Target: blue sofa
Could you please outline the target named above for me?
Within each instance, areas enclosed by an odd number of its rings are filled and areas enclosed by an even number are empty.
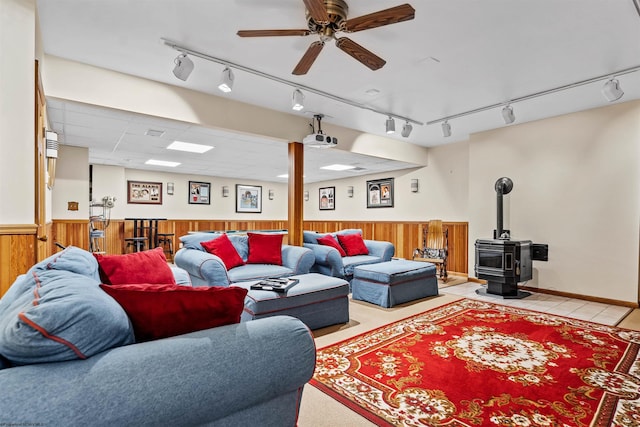
[[[97,263],[90,253],[71,247],[33,266],[27,274],[20,276],[0,301],[0,425],[103,426],[131,426],[198,425],[221,426],[255,425],[276,426],[295,426],[303,387],[313,374],[315,363],[315,344],[309,330],[300,320],[287,316],[279,316],[213,328],[152,341],[134,343],[130,324],[124,310],[100,288]],[[38,304],[32,304],[33,292],[37,292]]]
[[[320,233],[312,231],[303,231],[303,246],[312,250],[314,255],[315,261],[311,271],[351,281],[353,277],[353,271],[356,266],[390,261],[395,252],[395,248],[392,243],[384,241],[368,240],[364,239],[364,243],[368,250],[369,255],[359,255],[342,257],[336,249],[329,246],[318,244],[317,239],[330,234],[335,237],[339,234],[358,234],[362,235],[362,230],[358,229],[346,229],[331,233]]]
[[[228,286],[233,283],[261,279],[271,277],[283,277],[308,273],[314,262],[314,256],[311,250],[302,247],[287,245],[282,245],[281,251],[282,257],[282,265],[264,264],[245,264],[228,270],[220,258],[205,251],[200,243],[209,241],[221,235],[218,233],[195,233],[180,237],[182,248],[174,255],[174,263],[189,273],[193,286]],[[248,257],[248,237],[240,235],[230,235],[229,238],[242,259],[246,261]]]

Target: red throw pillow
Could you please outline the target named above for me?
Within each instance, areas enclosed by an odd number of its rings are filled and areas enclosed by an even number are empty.
[[[317,239],[318,244],[329,246],[334,248],[338,250],[338,251],[342,257],[346,256],[346,252],[345,251],[335,238],[331,235],[327,235]]]
[[[249,249],[247,263],[250,264],[269,264],[282,265],[282,246],[283,234],[268,234],[248,233],[248,247]]]
[[[347,256],[364,255],[370,254],[367,248],[361,235],[359,234],[348,234],[343,235],[339,234],[337,236],[340,244],[344,249]]]
[[[176,284],[174,276],[172,271],[168,264],[162,246],[151,250],[121,255],[114,255],[94,254],[99,266],[99,273],[102,282],[109,285],[130,284]]]
[[[212,240],[200,243],[201,245],[207,252],[217,256],[222,260],[228,270],[238,266],[244,265],[244,261],[240,256],[227,235],[223,233],[222,235]]]
[[[192,287],[164,284],[126,284],[109,286],[104,284],[100,287],[121,305],[131,321],[137,342],[148,341],[239,322],[244,306],[244,299],[248,291],[239,287]]]

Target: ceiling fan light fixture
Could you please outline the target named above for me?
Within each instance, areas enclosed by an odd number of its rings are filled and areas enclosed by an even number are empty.
[[[304,109],[304,96],[302,92],[298,89],[295,89],[292,96],[292,109],[296,111],[300,111]]]
[[[451,132],[451,125],[447,122],[449,121],[444,121],[441,126],[442,128],[442,132],[444,137],[450,137],[452,133]]]
[[[412,125],[407,121],[403,126],[401,133],[402,137],[406,137],[405,138],[409,137],[412,131]]]
[[[194,68],[194,64],[192,60],[184,53],[177,56],[174,61],[175,65],[173,72],[174,75],[181,80],[186,81],[190,75]]]
[[[618,79],[611,79],[605,83],[602,89],[602,93],[605,98],[610,102],[614,102],[622,97],[624,93],[620,87]]]
[[[231,92],[233,88],[234,78],[234,74],[230,68],[226,67],[223,71],[221,81],[219,85],[218,84],[218,89],[225,93]]]
[[[395,122],[394,120],[390,115],[387,120],[385,125],[387,134],[391,134],[395,133]]]
[[[509,104],[502,109],[502,114],[505,124],[510,124],[514,122],[515,120],[515,116],[513,110],[513,109]]]

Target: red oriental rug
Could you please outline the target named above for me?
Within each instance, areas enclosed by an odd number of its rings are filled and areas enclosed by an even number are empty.
[[[445,305],[360,335],[318,351],[316,371],[311,384],[378,425],[395,426],[640,426],[640,332],[490,303],[465,299]]]

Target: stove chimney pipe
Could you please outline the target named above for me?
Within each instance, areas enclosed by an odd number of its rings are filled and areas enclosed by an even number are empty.
[[[507,235],[503,236],[504,231],[503,222],[503,195],[510,193],[513,188],[513,183],[511,179],[507,177],[500,177],[496,182],[494,187],[497,194],[497,218],[496,239],[509,240],[509,236]]]

